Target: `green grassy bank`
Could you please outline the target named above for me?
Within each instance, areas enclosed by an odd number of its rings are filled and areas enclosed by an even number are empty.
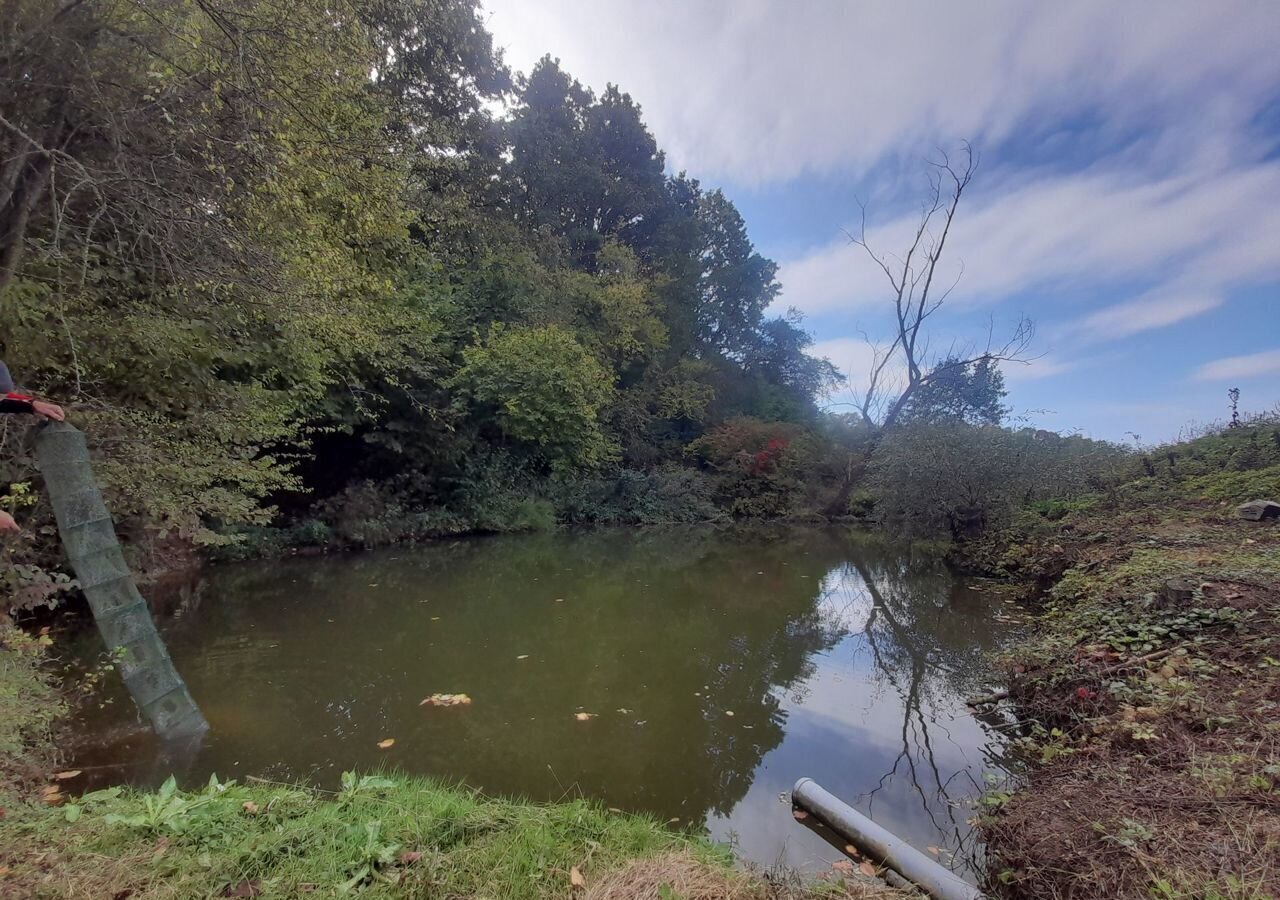
[[[82,773],[60,771],[50,734],[61,706],[41,667],[41,642],[11,628],[0,638],[0,898],[166,898],[339,896],[465,898],[653,898],[659,900],[867,897],[894,893],[852,870],[809,884],[777,872],[767,876],[735,870],[731,851],[646,817],[611,811],[585,800],[545,804],[490,798],[468,789],[400,775],[344,775],[338,792],[254,780],[241,784],[212,779],[202,790],[178,791],[171,781],[155,793],[112,788],[81,795],[74,788]]]

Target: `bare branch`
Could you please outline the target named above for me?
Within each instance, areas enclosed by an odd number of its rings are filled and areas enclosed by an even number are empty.
[[[963,154],[956,159],[942,147],[937,149],[937,159],[930,161],[926,179],[928,186],[911,240],[902,256],[875,251],[867,239],[867,207],[859,201],[860,223],[857,235],[845,231],[850,243],[860,246],[884,273],[890,285],[895,328],[892,342],[885,348],[863,335],[873,352],[865,390],[856,405],[868,423],[882,430],[893,427],[920,388],[932,379],[955,368],[972,366],[980,362],[1023,361],[1035,332],[1030,320],[1022,318],[1006,341],[997,346],[992,329],[981,352],[956,353],[954,341],[944,364],[930,366],[930,339],[923,326],[943,307],[965,272],[962,261],[954,279],[941,292],[937,288],[939,271],[960,204],[977,170],[979,159],[969,141],[961,143]],[[886,389],[885,375],[895,363],[906,372],[906,381],[891,399]]]

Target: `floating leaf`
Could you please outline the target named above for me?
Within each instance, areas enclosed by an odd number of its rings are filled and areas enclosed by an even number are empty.
[[[518,660],[523,660],[529,658],[529,654],[521,654],[523,655],[519,655],[515,658]]]
[[[597,714],[585,712],[579,712],[575,714],[574,718],[579,721],[588,721],[591,719],[596,717]]]
[[[387,749],[391,747],[395,744],[395,738],[388,738],[378,742],[377,746],[381,749]]]
[[[724,714],[728,717],[734,717],[735,715],[734,711],[730,710],[726,710]]]
[[[581,870],[576,866],[572,866],[570,873],[570,879],[571,887],[575,889],[582,889],[586,887],[586,882]]]
[[[419,706],[449,707],[467,705],[472,704],[472,699],[465,693],[437,693],[426,698],[420,702]]]
[[[632,710],[625,708],[618,708],[616,711],[621,714],[625,715],[630,714]]]

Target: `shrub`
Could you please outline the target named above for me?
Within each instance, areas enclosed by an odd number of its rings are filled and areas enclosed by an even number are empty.
[[[1015,431],[995,426],[975,426],[956,422],[927,425],[913,425],[894,430],[877,447],[870,466],[870,486],[877,499],[877,516],[883,523],[907,534],[921,536],[948,533],[954,539],[973,538],[990,527],[1006,524],[1017,509],[1039,502],[1046,517],[1065,515],[1070,508],[1065,502],[1105,487],[1127,458],[1122,449],[1106,443],[1030,429]]]

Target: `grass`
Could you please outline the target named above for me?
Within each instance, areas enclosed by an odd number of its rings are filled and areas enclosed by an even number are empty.
[[[11,811],[0,825],[0,896],[43,898],[160,898],[333,896],[531,899],[583,895],[593,898],[732,898],[868,896],[888,891],[861,880],[785,886],[733,870],[730,852],[690,835],[668,830],[654,819],[612,812],[586,801],[543,804],[488,798],[469,790],[410,777],[346,773],[340,793],[328,793],[270,782],[223,783],[214,778],[201,791],[179,792],[171,781],[154,794],[114,788],[89,794],[55,808],[27,805]]]
[[[47,637],[33,637],[16,628],[0,626],[0,807],[8,806],[23,787],[42,774],[53,749],[52,729],[63,708],[60,698],[41,668],[43,649],[49,642]]]

